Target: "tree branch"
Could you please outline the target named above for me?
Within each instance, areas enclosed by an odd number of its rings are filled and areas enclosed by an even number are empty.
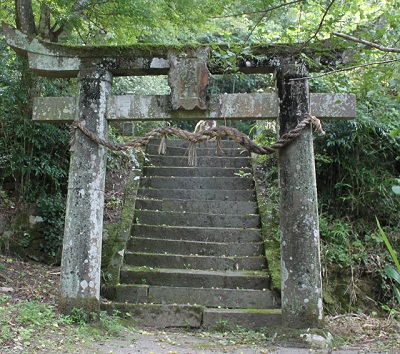
[[[302,80],[319,78],[325,76],[338,73],[366,67],[376,65],[388,64],[389,63],[400,61],[400,59],[392,59],[394,60],[389,60],[364,64],[349,67],[336,70],[333,70],[319,75],[304,77],[291,79],[288,81],[295,81]]]
[[[400,49],[396,48],[386,47],[380,45],[376,43],[371,42],[345,34],[336,32],[332,32],[333,35],[340,37],[348,41],[349,41],[362,44],[379,50],[385,52],[396,53],[400,53]]]
[[[317,28],[313,35],[304,43],[304,46],[312,40],[317,37],[318,34],[322,27],[324,21],[329,11],[333,5],[335,1],[336,0],[332,0],[328,6],[325,10],[323,15]]]
[[[249,39],[263,19],[265,18],[268,13],[272,11],[280,8],[286,6],[301,2],[305,1],[303,0],[296,0],[291,2],[282,4],[271,8],[269,8],[263,11],[261,16],[256,23],[251,29],[249,34],[247,36],[243,43],[242,48],[243,48],[246,43],[247,43]]]
[[[214,18],[221,18],[236,17],[244,15],[256,14],[263,13],[265,18],[265,14],[267,13],[283,7],[297,3],[304,2],[304,0],[297,0],[290,2],[281,4],[264,10],[255,11],[245,12],[233,14],[211,17]]]

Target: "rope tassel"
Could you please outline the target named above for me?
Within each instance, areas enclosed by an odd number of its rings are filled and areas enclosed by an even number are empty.
[[[166,136],[167,135],[163,134],[161,139],[160,144],[158,148],[158,154],[163,155],[167,154],[166,153]]]
[[[190,141],[188,151],[188,165],[191,166],[197,166],[197,151],[196,142],[194,142]]]

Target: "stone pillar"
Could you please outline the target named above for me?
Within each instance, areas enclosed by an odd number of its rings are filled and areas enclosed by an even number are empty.
[[[279,151],[278,157],[280,188],[280,235],[281,243],[282,303],[283,323],[286,327],[303,329],[321,327],[323,323],[322,291],[317,193],[312,132],[311,127],[307,127],[300,136],[287,146]],[[276,69],[276,80],[280,109],[277,129],[280,136],[292,129],[309,113],[309,92],[307,80],[290,81],[290,79],[308,76],[308,71],[304,63],[292,60],[284,63]]]
[[[100,309],[100,287],[101,253],[106,162],[106,149],[93,142],[77,130],[75,134],[75,141],[71,150],[68,190],[60,281],[60,312],[67,314],[74,308],[79,308],[84,310],[86,314],[98,313]],[[106,138],[108,133],[108,125],[105,117],[107,98],[110,92],[112,79],[112,74],[104,70],[85,69],[80,71],[78,78],[77,116],[74,118],[84,123],[86,127],[102,138]]]

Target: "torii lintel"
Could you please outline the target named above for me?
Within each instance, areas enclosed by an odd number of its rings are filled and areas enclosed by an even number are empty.
[[[82,66],[87,67],[91,65],[95,68],[109,71],[115,76],[167,75],[171,67],[171,56],[196,57],[196,50],[210,51],[208,46],[199,44],[178,46],[174,45],[138,44],[127,46],[73,46],[47,42],[36,38],[32,38],[7,24],[3,22],[3,31],[8,45],[21,55],[28,57],[30,68],[40,76],[51,77],[61,77],[68,78],[77,76]],[[280,65],[284,58],[305,55],[313,63],[310,71],[317,71],[329,65],[336,64],[343,59],[343,50],[339,48],[333,48],[330,43],[320,42],[322,44],[311,49],[305,48],[298,45],[256,45],[251,48],[252,55],[247,56],[241,55],[236,64],[240,72],[251,74],[261,74],[272,73],[276,67]],[[211,74],[219,74],[224,73],[223,65],[217,56],[209,53],[207,63],[208,68]]]

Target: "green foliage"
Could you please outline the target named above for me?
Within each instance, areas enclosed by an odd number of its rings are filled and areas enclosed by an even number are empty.
[[[377,218],[377,224],[381,235],[389,252],[393,262],[395,264],[395,268],[391,267],[392,266],[385,265],[384,269],[384,273],[389,279],[393,281],[393,291],[400,306],[400,264],[396,252],[393,248],[389,240],[381,226]]]
[[[96,330],[98,334],[103,335],[105,334],[113,338],[122,336],[126,328],[121,322],[120,311],[114,310],[112,315],[108,315],[105,311],[100,311],[99,321],[97,324],[93,324],[92,327],[93,328],[92,333]],[[127,313],[124,316],[124,318],[129,318],[131,314]]]
[[[73,308],[70,314],[69,315],[65,315],[64,318],[65,322],[70,324],[85,325],[89,322],[89,316],[85,310],[81,308]]]
[[[12,341],[21,347],[29,347],[38,331],[45,328],[53,328],[56,323],[56,316],[54,310],[54,306],[50,306],[47,304],[25,301],[23,300],[16,305],[11,305],[7,302],[10,300],[7,296],[1,295],[0,298],[0,346],[5,347],[8,342]]]
[[[39,80],[35,75],[29,72],[25,60],[20,58],[15,58],[7,54],[8,65],[0,64],[0,70],[4,73],[0,86],[4,87],[0,97],[0,184],[6,183],[13,184],[16,195],[28,201],[32,201],[44,193],[50,193],[60,189],[65,190],[69,159],[68,146],[69,136],[67,127],[53,124],[39,124],[31,121],[31,104],[28,99],[33,95],[52,94],[59,91],[58,85],[65,85],[57,81]],[[6,54],[5,48],[1,48],[4,54]],[[20,76],[20,80],[15,79]]]
[[[60,192],[54,195],[46,195],[39,198],[36,203],[39,212],[47,226],[42,231],[46,242],[41,245],[42,251],[53,257],[59,256],[60,254],[63,240],[65,205],[65,197],[62,196]]]
[[[238,73],[226,75],[211,75],[208,90],[209,94],[234,93],[246,93],[259,92],[270,91],[273,84],[272,75],[250,74],[246,75]]]
[[[127,330],[121,323],[121,319],[116,311],[111,317],[105,312],[101,312],[97,322],[93,323],[87,323],[88,317],[79,309],[73,309],[73,313],[68,316],[64,316],[57,313],[54,305],[35,301],[21,300],[14,303],[9,296],[0,293],[0,346],[6,352],[13,352],[17,350],[21,352],[36,352],[37,350],[54,352],[59,351],[61,346],[68,352],[76,351],[76,343],[80,342],[81,347],[85,347],[85,342],[91,342],[110,337],[114,338],[120,336]],[[60,334],[60,342],[55,343],[55,333]]]
[[[132,166],[139,168],[140,166],[137,155],[140,154],[139,150],[136,152],[131,149],[124,151],[116,151],[109,149],[107,151],[107,169],[115,169],[123,173],[127,173]],[[113,142],[119,144],[125,143],[125,138],[120,135],[118,131],[115,127],[110,127],[109,132],[108,139]]]
[[[223,320],[221,319],[217,321],[215,326],[214,329],[216,331],[222,333],[226,332],[229,326],[229,322],[227,320]]]
[[[65,198],[69,161],[69,154],[68,147],[69,139],[68,126],[64,125],[36,123],[31,120],[32,103],[30,98],[42,95],[57,96],[69,94],[69,83],[59,80],[40,79],[28,69],[26,60],[15,56],[6,48],[4,41],[0,41],[0,53],[4,59],[0,64],[2,75],[0,80],[0,113],[0,203],[3,207],[11,208],[19,201],[35,203],[46,224],[43,230],[45,241],[41,246],[43,252],[54,257],[58,255],[61,247],[64,221]],[[21,241],[29,242],[28,236]]]
[[[400,152],[400,145],[399,140],[391,137],[390,132],[393,126],[393,122],[400,118],[397,112],[390,111],[380,120],[376,119],[376,112],[366,112],[362,107],[362,115],[354,122],[338,122],[323,125],[327,132],[326,137],[317,137],[316,142],[316,157],[319,197],[323,210],[340,218],[347,217],[351,220],[364,219],[372,226],[374,222],[373,215],[377,215],[379,219],[385,220],[385,224],[397,225],[400,208],[397,200],[391,189],[396,175],[400,170],[398,159]],[[368,105],[368,101],[364,106]]]

